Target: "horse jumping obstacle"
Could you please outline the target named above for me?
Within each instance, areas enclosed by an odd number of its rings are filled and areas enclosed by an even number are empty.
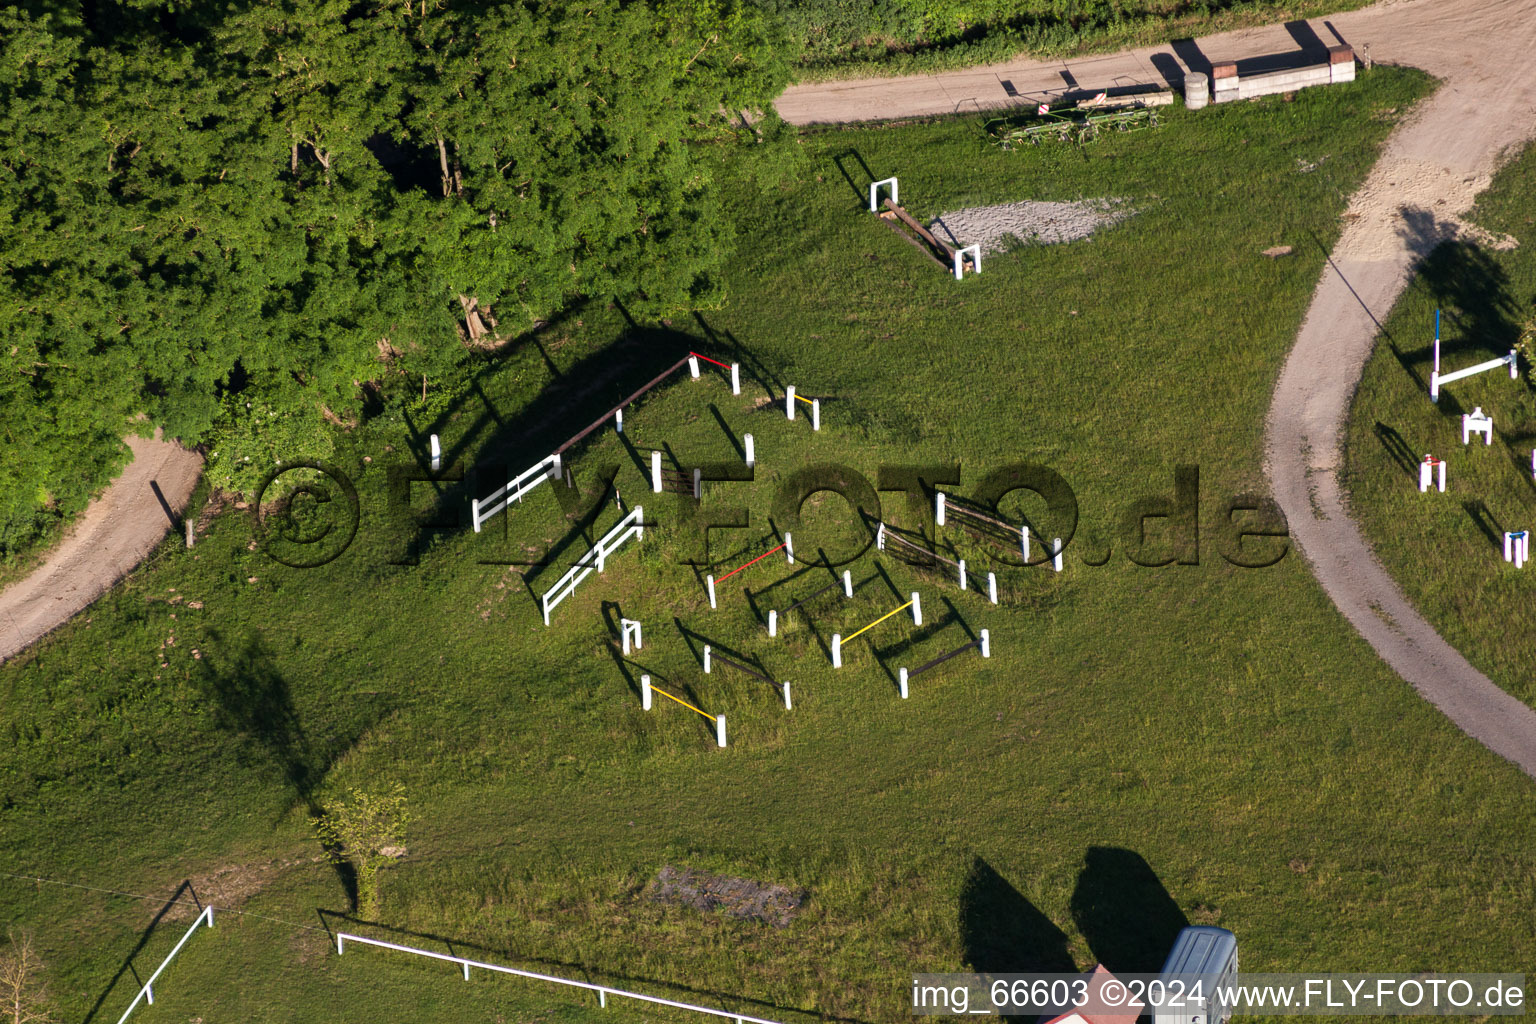
[[[643,507],[637,506],[586,552],[578,560],[541,599],[544,625],[549,626],[551,610],[572,593],[578,584],[595,569],[601,573],[605,568],[606,558],[631,536],[643,540]]]
[[[642,709],[648,711],[652,709],[652,692],[657,693],[710,720],[715,723],[717,745],[723,748],[727,746],[725,714],[712,715],[658,687],[652,685],[648,675],[641,675]]]
[[[920,598],[919,592],[912,592],[910,600],[853,633],[844,641],[840,634],[833,634],[831,645],[831,657],[833,668],[842,668],[841,649],[843,644],[856,638],[871,629],[903,611],[911,608],[914,624],[918,626],[922,625]]]
[[[869,189],[870,212],[874,212],[901,237],[929,256],[960,280],[967,269],[979,274],[981,268],[980,246],[974,245],[956,249],[941,240],[908,213],[899,203],[899,181],[894,177],[870,183]],[[887,183],[891,186],[891,195],[881,203],[878,196],[879,188]]]
[[[965,560],[956,560],[950,559],[904,538],[881,522],[877,530],[876,541],[878,550],[885,550],[887,541],[894,541],[913,551],[925,556],[947,564],[957,569],[959,587],[963,591],[968,589],[968,575]],[[988,593],[991,604],[998,604],[995,572],[988,572]]]
[[[1419,482],[1419,491],[1423,493],[1429,490],[1433,469],[1438,468],[1438,489],[1442,494],[1446,490],[1446,464],[1444,460],[1436,458],[1427,453],[1420,465]],[[1533,465],[1536,465],[1536,452],[1533,452]]]
[[[1504,532],[1504,561],[1513,563],[1517,569],[1522,568],[1524,563],[1529,560],[1529,531]]]
[[[697,380],[700,376],[700,369],[698,361],[701,359],[729,371],[733,395],[740,395],[740,370],[739,363],[732,363],[728,364],[716,359],[694,352],[689,352],[689,359],[691,377]]]
[[[1490,415],[1484,413],[1479,405],[1471,414],[1464,414],[1462,418],[1463,445],[1469,444],[1470,435],[1474,433],[1482,433],[1485,438],[1485,445],[1491,445],[1493,430],[1493,421]]]
[[[899,668],[898,682],[901,700],[909,697],[908,684],[911,679],[972,648],[979,648],[983,658],[990,658],[990,647],[989,630],[982,629],[978,638],[930,661],[910,672],[905,668]]]
[[[796,395],[796,387],[792,385],[787,387],[786,392],[785,404],[787,419],[794,420],[795,416],[795,402],[799,401],[811,406],[811,414],[813,431],[819,431],[819,399],[807,399]]]
[[[850,599],[853,595],[853,587],[851,577],[851,571],[845,570],[840,581],[836,580],[790,605],[783,611],[786,615],[810,601],[831,590],[841,584],[845,597]],[[770,610],[768,617],[768,632],[770,637],[776,636],[777,619],[779,614],[777,610]]]
[[[776,689],[782,687],[781,691],[786,710],[792,710],[790,683],[786,681],[780,684],[754,669],[721,655],[713,654],[711,645],[705,645],[703,649],[703,667],[706,674],[711,674],[713,662],[718,662],[743,672],[767,683]]]
[[[1500,357],[1448,374],[1440,374],[1440,351],[1441,335],[1440,331],[1441,311],[1436,309],[1433,366],[1430,385],[1430,396],[1433,402],[1438,402],[1440,387],[1445,384],[1506,365],[1509,367],[1511,380],[1518,378],[1518,358],[1516,349],[1511,349],[1507,356]]]
[[[521,502],[524,496],[545,480],[557,480],[561,474],[561,456],[557,453],[546,458],[512,479],[485,499],[472,499],[471,506],[473,531],[481,533],[481,524],[507,507],[514,500]]]
[[[712,574],[706,577],[707,586],[711,609],[716,609],[716,583],[721,583],[740,572],[756,564],[771,555],[781,550],[786,551],[787,560],[789,565],[794,565],[794,557],[791,534],[785,533],[785,540],[773,548],[754,558],[721,577],[717,580]]]
[[[633,637],[633,648],[638,650],[643,648],[641,623],[636,620],[620,618],[621,627],[622,653],[628,656],[631,652],[631,637]]]

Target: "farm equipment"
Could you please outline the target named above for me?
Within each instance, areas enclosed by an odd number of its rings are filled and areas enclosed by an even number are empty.
[[[1134,131],[1157,127],[1159,123],[1156,110],[1148,106],[1094,113],[1082,108],[1048,109],[1043,106],[1039,112],[1021,119],[1017,116],[991,119],[982,126],[1005,151],[1026,143],[1036,145],[1044,141],[1074,142],[1081,144],[1093,141],[1105,133]]]

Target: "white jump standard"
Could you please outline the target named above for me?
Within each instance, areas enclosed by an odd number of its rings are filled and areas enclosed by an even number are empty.
[[[921,626],[922,622],[920,600],[920,593],[912,592],[910,601],[889,612],[853,633],[847,639],[852,640],[903,611],[911,608],[914,625]],[[840,634],[834,634],[831,643],[831,660],[834,668],[842,668],[841,649],[844,641]]]
[[[722,748],[727,747],[725,714],[712,715],[660,688],[652,685],[649,675],[641,675],[642,709],[648,711],[652,709],[652,693],[657,693],[714,722],[715,726],[717,745]]]
[[[757,563],[780,550],[785,550],[789,566],[795,565],[791,534],[786,533],[784,541],[760,555],[752,559],[716,580],[712,574],[706,577],[707,587],[711,610],[716,608],[716,584],[724,581]]]
[[[549,626],[551,610],[572,593],[578,584],[595,569],[600,573],[604,571],[607,557],[632,536],[643,541],[643,507],[637,506],[584,554],[577,561],[541,599],[544,624]]]
[[[1529,560],[1529,531],[1504,532],[1503,556],[1505,562],[1513,562],[1517,569],[1522,568],[1525,562]]]
[[[1423,493],[1428,491],[1434,471],[1438,468],[1438,490],[1443,494],[1446,489],[1446,464],[1444,460],[1436,458],[1427,453],[1420,465],[1419,480],[1419,491]]]
[[[878,191],[881,185],[890,184],[891,200],[899,205],[899,182],[895,176],[870,183],[869,190],[869,212],[879,212]]]
[[[1485,439],[1485,445],[1491,445],[1493,433],[1493,421],[1491,417],[1483,412],[1479,405],[1471,414],[1464,414],[1462,418],[1462,436],[1464,445],[1469,444],[1470,434],[1481,433]]]
[[[1518,358],[1516,350],[1511,349],[1507,355],[1447,374],[1440,373],[1440,310],[1436,309],[1433,368],[1430,385],[1430,396],[1433,401],[1438,402],[1440,386],[1483,372],[1507,365],[1512,380],[1518,378]]]
[[[633,639],[633,649],[638,650],[643,648],[641,623],[636,620],[620,618],[621,628],[622,652],[626,655],[631,654],[631,636]]]
[[[813,431],[819,431],[819,399],[807,399],[796,395],[796,387],[791,385],[786,388],[785,406],[787,419],[791,421],[795,419],[795,401],[802,402],[810,406]]]
[[[845,598],[853,598],[853,588],[850,570],[845,570],[840,581],[836,580],[790,605],[783,613],[786,614],[829,591],[841,585]],[[768,614],[768,632],[770,637],[775,637],[777,633],[777,623],[779,612],[771,609]]]

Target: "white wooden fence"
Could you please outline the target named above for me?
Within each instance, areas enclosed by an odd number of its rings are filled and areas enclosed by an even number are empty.
[[[606,1007],[608,994],[734,1020],[737,1024],[778,1024],[778,1022],[710,1007],[705,1007],[619,989],[613,987],[517,969],[344,933],[337,933],[338,954],[343,954],[345,942],[354,942],[407,953],[460,965],[467,982],[471,967],[598,992],[600,1006]]]
[[[544,624],[549,625],[551,611],[573,591],[594,569],[599,572],[604,571],[606,558],[632,535],[638,539],[643,539],[643,507],[637,506],[586,552],[579,559],[541,599]]]
[[[472,523],[475,532],[480,532],[481,524],[509,506],[514,499],[519,502],[542,481],[558,479],[561,472],[561,458],[558,453],[547,457],[494,492],[485,499],[472,499]]]
[[[123,1024],[137,1007],[142,999],[152,1006],[154,1001],[152,987],[165,968],[181,949],[199,926],[205,923],[209,928],[213,926],[214,907],[209,904],[198,916],[181,939],[153,973],[144,983],[132,1002],[119,1019],[118,1024]]]

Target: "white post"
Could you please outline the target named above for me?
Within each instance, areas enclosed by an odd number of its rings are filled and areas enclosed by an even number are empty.
[[[1509,361],[1511,379],[1514,380],[1518,378],[1518,361],[1517,350],[1511,349],[1508,357]]]
[[[1444,493],[1446,489],[1446,465],[1445,460],[1440,460],[1438,464],[1438,488],[1439,492]]]
[[[819,399],[812,400],[812,419],[813,431],[819,431]]]
[[[1431,477],[1431,464],[1427,455],[1426,458],[1421,464],[1419,478],[1419,489],[1421,493],[1426,493],[1430,485]]]
[[[153,1005],[154,1001],[152,989],[147,983],[144,987],[144,992],[148,1005]]]
[[[641,675],[641,681],[642,709],[646,711],[652,710],[652,694],[650,678],[648,675]]]
[[[832,638],[831,647],[831,652],[832,664],[834,668],[842,668],[841,651],[841,635],[835,633]]]
[[[786,681],[782,684],[784,701],[786,710],[792,710],[792,706],[790,686],[790,682]]]
[[[551,464],[548,475],[549,480],[558,480],[561,475],[561,455],[557,453],[551,456]]]
[[[917,592],[912,592],[911,597],[914,625],[918,626],[922,626],[922,621],[920,601],[920,594]]]
[[[481,521],[479,513],[479,498],[473,498],[471,504],[473,532],[477,533],[481,532]],[[1533,478],[1536,478],[1536,449],[1533,449]]]
[[[661,454],[659,450],[653,450],[651,458],[651,478],[653,493],[661,493],[662,489],[661,460]]]
[[[470,967],[469,963],[466,961],[462,963],[463,977],[466,982],[469,980]]]
[[[635,524],[634,529],[637,542],[643,542],[644,536],[644,519],[643,506],[635,505],[632,515],[634,516]]]
[[[960,589],[963,591],[967,589],[967,581],[966,562],[964,559],[960,559],[958,564],[959,580]]]
[[[192,517],[188,516],[184,518],[184,524],[185,546],[189,549],[193,547],[195,543],[195,522]]]
[[[726,718],[724,714],[720,714],[715,718],[717,745],[722,748],[727,747],[726,730]]]
[[[945,525],[945,519],[946,497],[943,491],[936,492],[935,509],[936,524],[940,526]]]
[[[623,654],[627,655],[631,653],[631,635],[633,638],[633,646],[636,650],[643,649],[641,623],[636,620],[621,619],[621,634]]]
[[[714,578],[712,574],[707,576],[708,595],[711,609],[716,609],[716,598],[714,582]]]
[[[712,649],[710,645],[706,644],[703,649],[703,670],[705,674],[710,674],[712,663],[711,655]]]
[[[777,611],[771,609],[768,614],[768,630],[770,637],[776,637]]]
[[[791,533],[785,533],[785,543],[788,565],[795,565],[794,552]]]
[[[982,629],[980,635],[980,649],[983,658],[990,658],[990,639],[989,630]]]
[[[695,499],[702,499],[702,471],[700,467],[693,470],[693,495]]]
[[[344,942],[342,934],[338,932],[337,939],[337,945],[338,955],[344,955]]]
[[[1529,550],[1530,536],[1529,531],[1523,531],[1521,541],[1521,560],[1522,564],[1529,559]],[[211,923],[211,914],[210,916],[210,925]]]
[[[1055,538],[1053,549],[1053,564],[1055,571],[1061,572],[1063,568],[1062,547],[1062,543],[1060,538]]]
[[[843,574],[843,587],[846,598],[852,598],[853,594],[853,589],[850,570],[845,570]]]
[[[785,408],[788,420],[794,420],[795,386],[788,386],[786,390]]]
[[[441,452],[439,436],[435,434],[431,434],[430,440],[431,468],[432,472],[438,472],[441,467]]]
[[[899,183],[897,177],[892,177],[870,183],[869,190],[870,212],[878,212],[878,202],[877,198],[879,186],[887,183],[891,184],[891,200],[899,206]]]
[[[1021,550],[1024,561],[1028,563],[1029,557],[1029,529],[1026,524],[1021,527]]]
[[[749,434],[744,434],[745,462],[746,466],[750,468],[755,466],[755,448],[753,435]]]
[[[877,531],[877,550],[884,550],[885,523],[881,522]]]
[[[1513,560],[1512,551],[1514,537],[1511,532],[1506,531],[1503,535],[1503,560],[1509,562]]]
[[[615,411],[616,432],[622,433],[623,429],[623,410],[620,409]]]
[[[700,376],[700,366],[697,356],[690,355],[688,359],[690,372],[693,379],[698,379]]]
[[[988,572],[988,593],[990,603],[994,605],[998,604],[996,579],[995,572]]]
[[[909,694],[908,683],[908,670],[903,667],[899,669],[898,683],[900,696],[903,700],[908,699]]]
[[[740,370],[739,363],[733,362],[731,365],[731,377],[732,391],[733,395],[740,395]]]

